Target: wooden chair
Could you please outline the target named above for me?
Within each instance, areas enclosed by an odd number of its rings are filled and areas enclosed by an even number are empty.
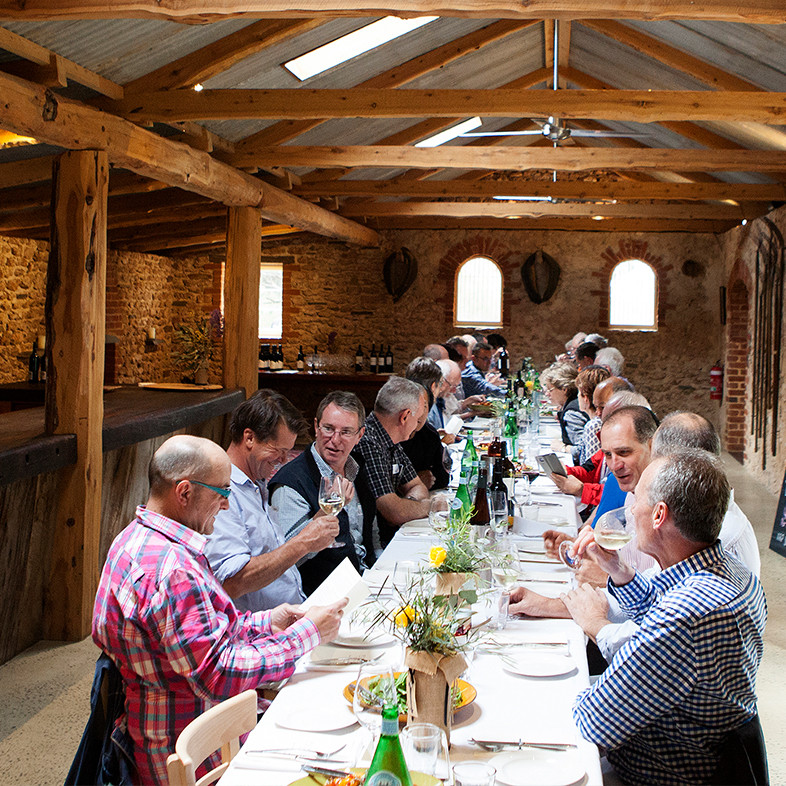
[[[231,760],[239,750],[240,745],[239,736],[255,728],[257,721],[257,693],[253,690],[248,690],[209,709],[190,723],[179,736],[175,745],[175,753],[167,758],[167,769],[169,786],[206,786],[218,780],[227,768]],[[222,763],[197,780],[195,771],[203,761],[220,748]]]

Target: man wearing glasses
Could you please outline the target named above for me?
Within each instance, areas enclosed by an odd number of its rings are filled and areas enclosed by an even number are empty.
[[[372,528],[376,509],[374,497],[363,475],[359,475],[359,461],[349,455],[364,434],[365,409],[359,398],[352,392],[335,391],[328,394],[318,405],[315,421],[315,441],[310,448],[280,469],[270,482],[271,506],[276,513],[279,525],[287,539],[296,538],[319,514],[319,488],[321,478],[339,475],[344,478],[345,506],[338,514],[339,530],[336,546],[310,554],[298,564],[305,593],[310,594],[344,558],[348,558],[359,572],[373,563]]]
[[[112,660],[122,675],[125,697],[125,718],[120,720],[132,741],[138,784],[167,784],[166,759],[186,725],[213,705],[240,692],[291,676],[298,658],[338,634],[345,599],[329,607],[312,607],[306,613],[286,603],[269,611],[251,614],[239,611],[210,568],[204,550],[217,513],[225,512],[235,492],[230,490],[230,462],[225,452],[211,440],[180,434],[167,440],[156,452],[149,466],[150,494],[146,505],[138,506],[135,518],[114,540],[103,569],[94,607],[92,634],[95,642]],[[210,760],[212,767],[220,763],[215,755]]]
[[[336,516],[317,515],[291,539],[286,540],[278,524],[272,519],[266,484],[281,464],[285,463],[298,435],[304,428],[303,416],[283,395],[262,388],[234,411],[230,423],[231,444],[226,450],[231,462],[231,494],[227,508],[218,512],[206,552],[212,568],[239,609],[246,611],[258,611],[272,608],[282,603],[299,603],[305,598],[296,564],[307,555],[321,550],[333,542],[340,529]]]

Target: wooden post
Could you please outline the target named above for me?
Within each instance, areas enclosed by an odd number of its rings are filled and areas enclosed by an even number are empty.
[[[65,469],[58,499],[52,550],[52,560],[44,613],[44,638],[75,641],[90,633],[93,608],[98,581],[102,479],[103,375],[104,366],[108,157],[103,151],[76,151],[62,154],[53,165],[51,245],[47,276],[46,315],[49,360],[46,395],[46,430],[48,434],[73,433],[77,435],[77,464]]]
[[[258,209],[250,207],[233,207],[228,209],[224,307],[225,314],[223,384],[226,388],[244,387],[247,398],[258,389],[258,323],[261,247],[261,217]]]

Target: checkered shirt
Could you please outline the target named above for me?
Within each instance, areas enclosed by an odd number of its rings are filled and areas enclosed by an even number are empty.
[[[637,573],[631,582],[619,588],[609,581],[609,588],[626,614],[641,625],[639,632],[617,652],[609,668],[593,686],[578,695],[572,712],[583,737],[607,749],[607,757],[626,783],[678,785],[708,783],[719,761],[719,743],[725,733],[744,724],[756,712],[755,677],[763,652],[763,636],[766,619],[766,602],[760,581],[736,560],[725,554],[720,541],[649,579]]]
[[[173,752],[175,740],[188,723],[216,703],[267,682],[280,680],[292,674],[297,659],[319,643],[319,631],[312,621],[303,618],[276,636],[271,632],[271,612],[240,613],[212,572],[204,555],[205,537],[181,524],[139,506],[135,520],[114,539],[104,566],[94,608],[93,639],[119,667],[125,684],[128,732],[133,740],[140,783],[167,785],[166,757]]]

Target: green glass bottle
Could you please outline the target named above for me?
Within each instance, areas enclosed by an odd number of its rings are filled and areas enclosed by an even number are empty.
[[[398,709],[395,704],[383,706],[382,716],[381,735],[364,782],[365,786],[412,786],[412,780],[405,761],[399,737]]]
[[[468,491],[471,498],[474,493],[478,483],[480,464],[480,459],[471,434],[467,436],[467,445],[464,451],[469,451],[469,456],[471,469],[468,478]]]

